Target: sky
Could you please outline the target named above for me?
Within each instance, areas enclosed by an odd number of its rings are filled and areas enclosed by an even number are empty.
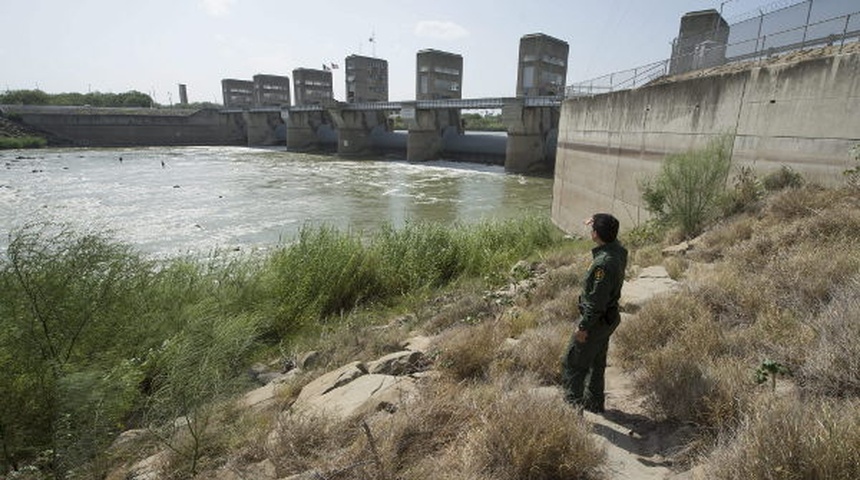
[[[293,68],[317,68],[334,63],[341,68],[333,70],[335,99],[345,100],[344,57],[354,54],[384,58],[389,65],[389,99],[393,101],[414,100],[416,52],[429,47],[464,56],[462,98],[515,96],[519,39],[525,34],[544,33],[570,43],[567,85],[670,58],[672,39],[677,36],[681,17],[687,12],[715,8],[729,21],[774,2],[769,0],[363,0],[0,0],[0,90],[39,89],[48,93],[81,92],[119,93],[135,90],[150,94],[160,104],[179,103],[179,83],[187,85],[188,101],[222,103],[221,78],[251,79],[256,73],[291,76]]]

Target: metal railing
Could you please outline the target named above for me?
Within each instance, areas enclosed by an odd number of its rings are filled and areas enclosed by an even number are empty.
[[[671,58],[569,85],[565,92],[565,97],[589,96],[620,90],[641,87],[663,76],[736,62],[768,58],[779,53],[829,45],[843,47],[846,43],[860,39],[860,11],[856,10],[857,6],[840,0],[807,0],[767,12],[761,11],[756,15],[730,25],[726,44],[720,44],[712,40],[716,35],[705,33],[699,41],[686,37],[684,42],[696,44],[696,48],[689,53],[679,53],[681,48],[675,48]],[[679,70],[678,65],[690,66]],[[672,44],[677,46],[678,38]]]
[[[414,105],[415,108],[423,110],[444,109],[501,109],[506,102],[520,100],[525,107],[556,107],[561,105],[564,97],[558,96],[543,96],[539,97],[503,97],[468,99],[453,99],[423,100],[396,102],[334,103],[330,106],[336,106],[344,110],[373,111],[401,111],[404,104]],[[323,111],[327,107],[323,105],[316,104],[287,107],[282,109],[292,112]]]
[[[620,90],[636,88],[648,83],[667,74],[670,61],[667,59],[631,69],[612,73],[583,82],[577,83],[566,87],[565,93],[566,97],[588,96]]]

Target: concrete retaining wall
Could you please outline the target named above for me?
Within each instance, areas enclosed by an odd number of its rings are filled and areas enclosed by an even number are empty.
[[[552,220],[566,232],[580,232],[582,219],[598,211],[614,213],[622,223],[622,229],[632,228],[649,218],[640,199],[639,182],[658,173],[665,155],[702,147],[715,137],[725,133],[734,134],[732,157],[734,166],[750,165],[759,176],[786,166],[802,174],[806,180],[825,185],[837,185],[844,181],[842,172],[854,165],[849,150],[860,141],[860,53],[851,53],[796,62],[754,67],[735,72],[677,81],[592,97],[566,100],[562,107],[559,129],[552,210]]]
[[[203,145],[248,145],[248,139],[245,120],[242,113],[221,113],[215,110],[204,110],[181,113],[177,112],[148,112],[146,108],[124,112],[120,109],[115,109],[3,106],[5,114],[15,114],[24,122],[65,140],[76,146],[154,146]]]

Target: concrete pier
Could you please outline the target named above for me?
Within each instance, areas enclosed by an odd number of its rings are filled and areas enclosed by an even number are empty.
[[[407,149],[407,161],[422,161],[440,158],[444,148],[443,138],[447,134],[463,134],[459,109],[419,109],[416,102],[402,102],[401,107],[401,116],[406,122],[408,130]]]
[[[375,130],[388,131],[388,125],[386,112],[382,110],[345,110],[339,103],[326,108],[337,130],[337,153],[344,156],[367,155],[374,153],[372,134]]]
[[[244,111],[242,113],[246,128],[247,144],[249,147],[260,146],[273,146],[279,143],[276,133],[279,127],[283,122],[280,112],[260,112]]]
[[[560,108],[552,106],[527,106],[523,97],[505,99],[502,110],[502,120],[506,127],[508,135],[506,150],[505,170],[514,173],[529,173],[552,172],[555,158],[554,152],[557,139]]]
[[[286,145],[288,150],[301,151],[319,148],[321,143],[319,132],[322,126],[329,123],[326,113],[317,109],[316,111],[291,111],[286,113]]]

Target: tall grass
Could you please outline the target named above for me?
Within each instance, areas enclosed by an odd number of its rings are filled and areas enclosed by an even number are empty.
[[[357,233],[341,232],[328,227],[307,227],[302,229],[295,243],[273,254],[263,267],[264,290],[263,297],[273,320],[272,329],[281,337],[296,333],[321,318],[327,318],[368,302],[385,301],[410,293],[443,286],[458,279],[468,277],[485,277],[491,282],[502,282],[504,274],[515,261],[560,239],[546,218],[529,217],[523,219],[448,228],[437,224],[410,224],[401,229],[386,226],[363,241]]]
[[[0,136],[0,150],[5,149],[21,149],[42,148],[47,145],[47,140],[41,137],[30,136],[18,137],[6,137]]]
[[[186,432],[193,441],[181,449],[193,473],[206,440],[207,401],[229,394],[241,386],[242,371],[257,352],[339,322],[355,307],[394,301],[403,296],[470,277],[499,283],[514,262],[560,239],[547,219],[529,218],[521,220],[448,228],[437,225],[413,224],[399,230],[388,228],[367,237],[326,227],[303,229],[293,243],[264,258],[150,260],[101,232],[77,232],[59,225],[32,225],[13,232],[6,257],[0,257],[0,375],[0,453],[0,472],[26,464],[45,451],[50,452],[55,472],[61,475],[92,458],[118,430],[142,425],[146,419],[162,421],[179,416],[188,419]]]

